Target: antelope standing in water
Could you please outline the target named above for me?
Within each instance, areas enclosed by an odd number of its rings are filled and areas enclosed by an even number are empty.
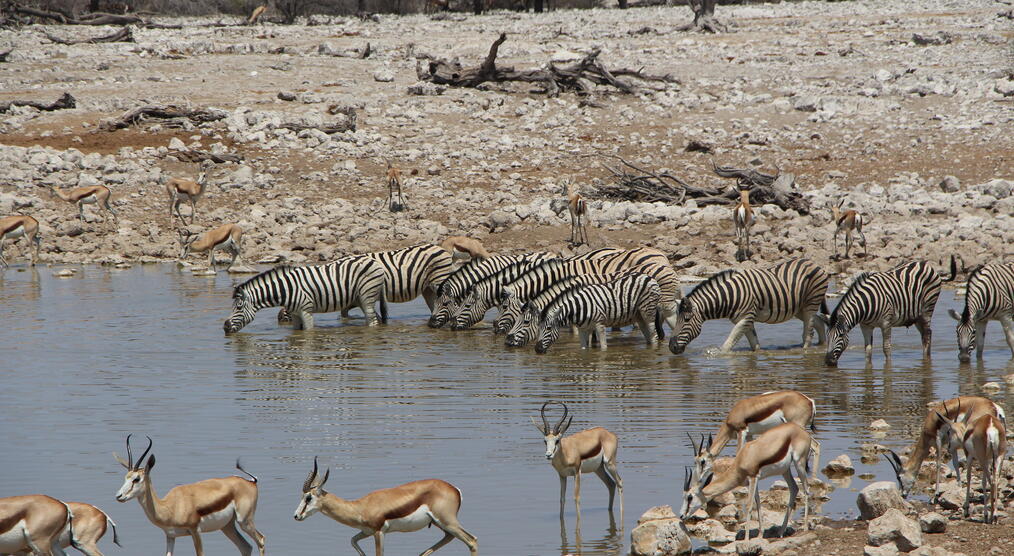
[[[845,258],[849,258],[849,251],[851,248],[853,240],[852,236],[853,232],[858,233],[860,240],[860,244],[863,248],[865,254],[867,242],[862,230],[864,219],[862,215],[856,211],[851,209],[843,211],[840,210],[844,206],[845,200],[843,199],[835,206],[831,206],[836,227],[833,238],[835,257],[839,257],[837,243],[838,234],[845,233]]]
[[[403,197],[401,179],[401,170],[393,166],[388,161],[387,176],[387,180],[389,192],[388,199],[389,212],[399,212],[408,210],[408,206]]]
[[[240,254],[243,230],[239,225],[229,223],[208,231],[198,237],[185,228],[178,229],[179,241],[181,249],[180,259],[185,259],[191,251],[199,253],[207,251],[208,255],[208,266],[216,271],[214,263],[214,250],[221,250],[230,253],[231,257],[228,268],[231,268]]]
[[[242,556],[250,556],[253,547],[237,531],[237,525],[251,537],[257,545],[261,556],[265,555],[265,537],[255,528],[254,519],[258,496],[257,478],[245,471],[237,459],[236,468],[249,476],[251,480],[235,476],[211,479],[175,487],[168,492],[164,498],[159,498],[153,487],[150,474],[155,464],[154,454],[144,461],[152,446],[152,441],[148,437],[148,446],[136,462],[132,458],[129,434],[127,440],[127,461],[114,454],[115,459],[127,470],[123,484],[115,496],[120,503],[137,498],[149,520],[165,532],[166,538],[166,556],[172,556],[176,538],[191,535],[197,556],[204,556],[203,544],[200,533],[221,530],[236,546]]]
[[[968,421],[968,413],[961,415],[954,421],[937,411],[936,416],[941,422],[941,434],[956,442],[966,454],[966,491],[963,512],[964,517],[969,517],[972,475],[972,460],[978,461],[981,472],[982,493],[985,499],[984,512],[984,523],[994,523],[996,519],[996,508],[1001,467],[1007,449],[1005,424],[994,415],[986,413],[973,421]]]
[[[733,217],[737,240],[737,250],[736,259],[740,262],[747,260],[751,257],[749,242],[750,229],[754,221],[754,217],[749,198],[750,191],[750,187],[748,183],[741,181],[737,185],[740,195],[740,202],[734,207]]]
[[[301,522],[318,511],[342,524],[360,530],[352,537],[351,544],[360,556],[367,556],[357,542],[373,535],[376,556],[383,556],[383,539],[387,532],[414,532],[434,524],[445,533],[443,538],[423,552],[421,556],[428,556],[456,538],[467,545],[472,556],[478,555],[476,537],[465,531],[458,520],[458,514],[462,498],[461,493],[455,486],[438,479],[429,479],[411,482],[403,485],[374,491],[356,500],[346,500],[322,490],[329,477],[329,468],[318,481],[318,464],[315,456],[313,469],[309,474],[302,487],[303,495],[293,517]]]
[[[713,438],[709,435],[706,445],[703,435],[699,445],[690,440],[695,456],[694,478],[699,478],[714,467],[714,459],[733,438],[737,438],[737,454],[745,446],[748,437],[761,434],[779,425],[787,422],[794,423],[801,428],[816,431],[813,422],[816,411],[815,403],[812,399],[797,391],[785,390],[765,393],[740,400],[732,408],[719,429],[717,437]],[[811,436],[812,443],[811,450],[814,456],[813,472],[819,468],[820,443]]]
[[[181,222],[186,222],[180,210],[180,206],[185,200],[190,206],[191,210],[190,219],[190,224],[194,221],[196,214],[196,202],[204,195],[206,188],[206,182],[207,178],[206,173],[201,172],[196,181],[183,178],[171,178],[166,182],[166,186],[168,197],[169,214],[170,218],[173,216],[174,212]]]
[[[106,187],[101,185],[78,187],[68,191],[62,190],[53,186],[49,186],[50,191],[59,198],[64,201],[76,204],[79,210],[79,219],[84,221],[84,215],[83,206],[86,204],[93,204],[107,211],[113,217],[114,221],[118,222],[118,218],[116,212],[111,208],[110,203],[111,191]]]
[[[749,494],[744,502],[746,507],[741,515],[748,520],[753,504],[756,504],[759,535],[763,536],[762,513],[758,485],[761,479],[777,475],[784,477],[789,489],[789,501],[778,536],[784,536],[790,517],[796,506],[796,497],[799,490],[792,472],[794,468],[802,486],[804,505],[803,523],[807,524],[809,509],[809,489],[807,481],[807,466],[812,439],[807,432],[794,423],[784,423],[769,430],[754,440],[747,443],[739,450],[732,464],[718,473],[708,470],[697,482],[692,481],[691,469],[686,469],[684,488],[685,496],[680,515],[681,519],[687,519],[698,507],[702,507],[720,495],[745,484],[749,483]],[[745,537],[751,537],[748,530]]]
[[[71,510],[65,503],[45,495],[26,495],[0,498],[0,554],[9,554],[28,553],[44,556],[66,556],[59,542],[59,537],[64,533],[76,543],[72,522],[73,514]]]
[[[609,512],[613,509],[614,495],[619,489],[621,522],[623,513],[623,493],[622,480],[618,472],[616,458],[618,443],[616,435],[601,427],[584,430],[567,437],[562,437],[572,423],[573,415],[568,420],[568,409],[566,404],[562,402],[547,401],[542,405],[541,412],[542,426],[532,418],[532,422],[543,436],[546,446],[545,455],[559,475],[560,483],[560,514],[564,513],[567,482],[568,477],[575,476],[575,509],[580,514],[580,498],[581,474],[594,472],[603,482],[609,491]],[[564,412],[559,421],[550,428],[544,410],[551,403],[562,405]]]
[[[31,257],[31,265],[34,266],[39,258],[39,252],[41,241],[41,236],[39,233],[39,223],[35,218],[25,215],[16,215],[0,218],[0,270],[4,270],[9,266],[3,255],[3,244],[6,239],[12,239],[16,241],[18,238],[25,237],[30,244],[34,244],[34,256]]]

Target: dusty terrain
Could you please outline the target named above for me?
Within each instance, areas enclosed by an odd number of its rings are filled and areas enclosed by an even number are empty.
[[[667,168],[692,184],[732,186],[710,172],[712,163],[790,172],[814,209],[807,216],[768,205],[758,209],[752,265],[800,255],[830,262],[833,230],[829,207],[841,199],[868,216],[869,256],[834,265],[836,271],[883,268],[910,256],[940,261],[950,251],[962,254],[967,265],[1014,255],[1012,172],[1014,97],[1010,20],[996,16],[1003,6],[987,0],[800,3],[719,7],[719,17],[735,26],[729,34],[711,35],[673,31],[691,16],[685,7],[553,12],[539,15],[508,13],[435,20],[423,15],[367,21],[351,18],[314,26],[195,27],[210,20],[160,20],[190,26],[181,30],[134,29],[135,42],[68,46],[51,43],[41,31],[71,39],[108,34],[113,28],[42,26],[0,31],[0,50],[15,49],[0,69],[0,100],[51,100],[68,91],[79,101],[76,109],[47,112],[18,107],[0,117],[0,214],[32,214],[42,221],[44,262],[118,262],[176,258],[178,250],[163,183],[170,176],[197,177],[199,164],[176,161],[173,151],[190,148],[241,155],[243,162],[213,165],[206,197],[199,202],[195,229],[236,221],[245,228],[244,260],[319,262],[340,253],[432,241],[451,234],[473,234],[494,251],[566,248],[569,222],[549,209],[569,178],[589,195],[617,162],[601,154],[617,154],[648,169]],[[590,106],[572,92],[548,99],[527,85],[492,85],[425,96],[407,94],[425,57],[460,57],[465,65],[478,64],[500,30],[509,33],[497,63],[525,69],[600,47],[606,67],[628,67],[673,76],[680,82],[626,95],[599,86]],[[736,263],[730,208],[619,202],[591,198],[592,244],[651,245],[665,250],[684,273],[701,276]],[[169,103],[226,110],[226,120],[182,128],[156,121],[114,132],[97,130],[98,123],[141,105]],[[74,207],[51,196],[44,187],[104,184],[112,189],[120,226],[94,221],[76,223]],[[329,105],[357,107],[358,130],[334,135],[280,129],[285,122],[334,122]],[[409,212],[393,214],[384,209],[386,161],[403,168]],[[334,56],[368,44],[373,52],[367,59]],[[711,153],[685,151],[690,140],[710,146]],[[942,44],[917,45],[915,33]],[[295,101],[279,100],[279,92],[294,94]]]

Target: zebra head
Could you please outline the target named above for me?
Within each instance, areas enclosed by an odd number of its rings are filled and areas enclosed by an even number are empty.
[[[949,310],[949,315],[957,321],[957,334],[959,354],[959,362],[966,363],[971,360],[971,354],[976,347],[975,342],[975,329],[974,322],[966,305],[964,312],[960,315],[952,309]]]
[[[521,307],[516,295],[505,289],[500,297],[499,308],[500,313],[493,323],[493,330],[494,334],[506,334],[513,326],[516,321]]]
[[[452,330],[463,330],[482,320],[489,308],[489,306],[484,299],[480,299],[478,290],[474,290],[465,297],[457,308],[456,314],[451,325]]]
[[[233,298],[233,309],[231,314],[224,324],[224,330],[226,334],[234,333],[239,331],[253,320],[256,312],[256,308],[252,302],[248,299],[245,290],[237,288],[234,293]]]
[[[689,297],[676,301],[676,312],[675,321],[669,343],[669,348],[672,353],[677,354],[682,354],[688,344],[700,334],[703,323],[702,315],[694,303]]]
[[[522,308],[518,317],[507,331],[505,341],[506,345],[513,347],[518,347],[526,345],[532,338],[537,331],[536,328],[538,324],[538,310],[527,304]]]
[[[558,339],[561,326],[561,311],[557,311],[546,316],[538,325],[537,341],[535,347],[536,353],[542,354],[546,353],[551,345]]]
[[[445,293],[441,293],[438,297],[433,308],[432,312],[427,324],[432,328],[440,328],[449,321],[454,304],[453,300],[449,294]]]
[[[827,349],[825,359],[825,364],[829,366],[836,366],[841,355],[849,345],[849,337],[848,333],[851,327],[846,323],[846,319],[842,319],[838,313],[838,307],[830,318],[818,313],[816,316],[825,322],[827,326]]]

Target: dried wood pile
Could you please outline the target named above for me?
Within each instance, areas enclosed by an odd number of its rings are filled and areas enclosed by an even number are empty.
[[[499,48],[507,39],[506,33],[502,33],[491,45],[488,55],[478,67],[464,68],[458,60],[430,60],[425,69],[417,60],[417,74],[420,80],[442,85],[474,88],[488,82],[522,82],[542,85],[544,94],[556,96],[563,91],[572,91],[580,95],[590,95],[594,85],[606,85],[628,94],[635,94],[647,83],[677,83],[676,79],[669,75],[651,75],[638,70],[620,68],[608,69],[598,59],[601,50],[596,49],[587,54],[581,60],[566,64],[549,63],[540,69],[516,70],[512,67],[501,67],[496,64]],[[634,79],[620,80],[621,77]]]
[[[130,27],[126,26],[111,34],[92,38],[72,40],[61,38],[44,31],[45,36],[52,42],[65,45],[88,44],[120,42],[135,42],[134,36]]]
[[[129,14],[89,13],[78,16],[62,11],[50,11],[22,5],[17,3],[8,3],[1,7],[7,12],[30,18],[40,19],[65,25],[87,25],[91,26],[112,25],[134,25],[151,28],[174,29],[183,28],[179,25],[168,25],[158,24],[144,19],[138,15]]]
[[[128,111],[118,118],[101,123],[99,129],[105,131],[112,131],[129,127],[140,124],[149,119],[174,120],[180,120],[185,119],[194,124],[199,124],[221,120],[227,117],[227,112],[216,109],[194,109],[172,105],[146,105]]]
[[[680,204],[691,198],[700,206],[717,205],[733,205],[739,202],[739,193],[735,188],[698,186],[692,185],[685,180],[668,172],[656,172],[641,168],[619,157],[612,156],[622,164],[616,168],[606,165],[602,165],[614,176],[614,181],[596,188],[588,197],[643,202],[662,202]],[[795,188],[794,175],[789,173],[766,174],[753,169],[713,166],[715,174],[727,178],[735,178],[741,183],[750,185],[751,201],[754,205],[773,204],[785,210],[791,209],[803,214],[808,214],[810,210],[809,201]]]
[[[29,106],[42,111],[52,111],[64,109],[71,109],[76,107],[76,99],[68,93],[64,93],[59,99],[51,103],[47,103],[35,100],[16,100],[0,102],[0,113],[4,113],[16,106]]]

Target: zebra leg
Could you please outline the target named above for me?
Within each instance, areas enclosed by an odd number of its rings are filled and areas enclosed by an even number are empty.
[[[915,322],[915,325],[919,332],[920,332],[923,350],[923,357],[930,357],[931,353],[932,332],[929,321],[926,319],[921,318]]]
[[[377,316],[374,303],[368,300],[360,299],[359,302],[359,307],[363,312],[368,326],[375,326],[379,325],[379,320]]]
[[[811,347],[811,339],[813,331],[815,319],[813,313],[808,312],[804,312],[798,317],[803,323],[802,345],[803,349]]]
[[[605,326],[601,324],[597,324],[595,328],[595,332],[598,337],[599,341],[599,346],[600,350],[607,350],[607,343]]]
[[[826,327],[824,321],[816,316],[816,312],[810,315],[812,324],[817,333],[818,338],[817,345],[824,345],[826,342]]]
[[[591,334],[591,331],[585,328],[579,328],[579,335],[580,345],[582,349],[586,349],[590,347],[590,343],[589,338]]]
[[[755,326],[753,322],[751,322],[750,326],[746,328],[744,332],[749,343],[752,351],[757,351],[759,348],[759,342],[758,338],[756,334]]]
[[[882,328],[882,341],[883,343],[882,348],[886,359],[890,360],[891,356],[892,348],[892,327],[887,326]]]
[[[873,333],[874,329],[872,326],[864,325],[860,325],[864,340],[864,349],[866,358],[868,359],[872,358],[873,342]]]
[[[1001,325],[1003,330],[1009,347],[1011,351],[1012,359],[1014,359],[1014,317],[1007,316],[1000,319]],[[977,358],[981,360],[984,348],[985,326],[985,321],[981,328],[981,333],[979,326],[976,327],[977,341],[976,347],[977,351]]]
[[[311,330],[314,326],[314,318],[311,312],[305,308],[301,308],[292,313],[294,329]]]
[[[725,342],[723,344],[721,348],[722,351],[731,351],[744,333],[747,328],[752,326],[753,321],[749,318],[744,318],[736,323]]]

